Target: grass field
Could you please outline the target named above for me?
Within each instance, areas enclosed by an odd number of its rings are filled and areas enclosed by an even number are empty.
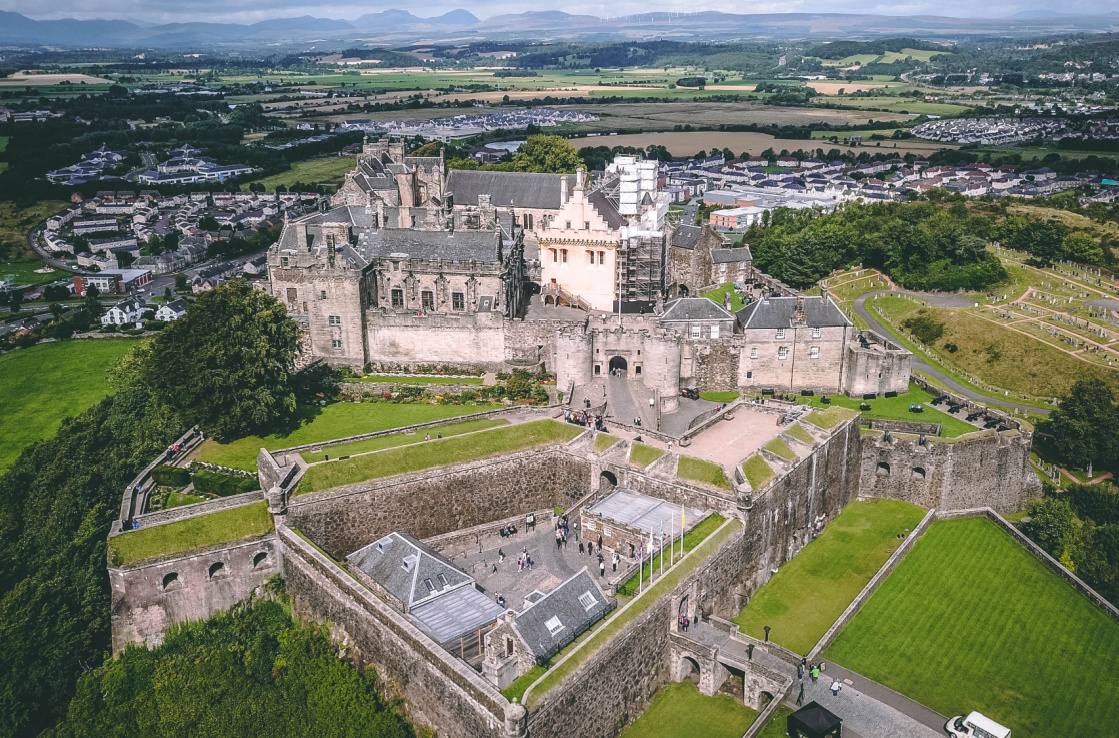
[[[1036,338],[1013,331],[993,318],[988,319],[969,309],[926,308],[913,301],[898,297],[880,297],[873,303],[895,328],[920,310],[925,310],[944,325],[944,333],[934,348],[940,356],[986,383],[1018,393],[1045,397],[1060,396],[1078,379],[1101,378],[1114,388],[1119,388],[1119,370],[1081,360]],[[953,354],[943,347],[948,343],[960,348]]]
[[[913,529],[926,513],[922,508],[900,501],[876,500],[850,503],[836,519],[826,526],[824,532],[781,568],[773,578],[756,593],[747,606],[734,620],[743,632],[759,638],[764,638],[764,625],[772,626],[771,640],[799,654],[807,654],[902,542],[896,535]]]
[[[644,713],[622,733],[620,738],[740,738],[760,714],[728,694],[718,694],[712,697],[702,696],[692,682],[684,681],[671,684],[660,692]]]
[[[892,398],[882,398],[866,401],[840,396],[829,396],[832,406],[841,406],[858,411],[861,403],[865,402],[871,406],[871,411],[861,411],[864,418],[901,420],[918,422],[941,423],[943,436],[950,438],[977,431],[979,428],[940,411],[930,404],[934,396],[915,386],[911,385],[908,393]],[[810,404],[816,407],[823,407],[820,396],[798,398],[800,404]],[[925,411],[919,414],[909,412],[910,404],[921,404]]]
[[[422,442],[428,434],[437,439],[440,435],[447,437],[483,430],[507,424],[508,420],[500,419],[481,418],[438,426],[427,431],[418,431],[411,434],[399,433],[328,447],[319,452],[305,451],[300,453],[303,459],[310,463],[327,460],[327,456],[337,459],[343,456],[358,454]]]
[[[260,502],[202,516],[129,532],[109,540],[109,560],[117,566],[125,566],[156,557],[176,554],[263,535],[273,530],[272,516],[268,512],[266,503]]]
[[[289,188],[298,181],[307,184],[328,184],[341,182],[345,174],[353,169],[355,165],[354,157],[327,156],[293,163],[289,171],[266,177],[255,181],[263,184],[268,191],[274,191],[279,184]],[[248,189],[246,184],[243,189]]]
[[[547,419],[483,431],[467,436],[459,436],[426,442],[419,446],[407,446],[314,466],[307,471],[295,494],[307,493],[362,481],[422,470],[436,466],[480,459],[499,454],[526,450],[535,447],[568,442],[583,432],[584,428]]]
[[[632,465],[643,469],[656,460],[663,456],[664,452],[657,448],[640,443],[632,443],[630,454],[629,463]]]
[[[261,447],[271,450],[303,445],[445,419],[494,409],[499,406],[486,404],[466,405],[395,404],[385,403],[352,403],[340,402],[321,407],[301,406],[297,412],[295,427],[265,437],[250,436],[222,445],[208,438],[195,453],[198,459],[224,466],[252,471],[256,471],[256,459]]]
[[[729,292],[731,296],[731,312],[737,312],[745,305],[740,295],[735,292],[733,283],[723,283],[718,288],[702,294],[701,296],[710,299],[720,306],[724,305],[725,295]]]
[[[1119,724],[1119,624],[1049,570],[996,525],[984,518],[935,522],[840,635],[824,656],[951,716],[977,710],[1011,728],[1016,736],[1089,736],[1109,732],[1103,726]]]
[[[601,454],[619,442],[620,438],[606,433],[598,433],[595,439],[594,452],[597,454]]]
[[[755,738],[786,738],[787,734],[787,717],[794,712],[791,708],[781,705],[773,714],[757,734]]]
[[[5,469],[14,461],[25,446],[53,435],[59,428],[63,418],[81,413],[112,392],[105,373],[123,356],[137,344],[136,340],[122,339],[101,340],[81,340],[37,345],[0,356],[0,454],[0,470]]]
[[[12,275],[17,284],[24,284],[39,285],[71,278],[71,273],[63,270],[53,269],[47,273],[42,273],[35,271],[44,268],[44,263],[38,259],[16,262],[6,262],[0,263],[0,277]]]
[[[35,261],[35,254],[27,244],[26,238],[28,233],[34,226],[65,207],[67,203],[59,201],[40,201],[28,207],[20,207],[11,202],[0,202],[0,244],[7,244],[8,248],[3,252],[2,259],[4,263],[0,265],[0,270],[4,269],[8,263],[15,263]],[[12,272],[0,271],[0,274]]]
[[[716,391],[710,392],[700,392],[700,398],[706,400],[713,402],[726,404],[732,402],[740,397],[740,393],[731,391],[720,392]]]
[[[680,456],[678,464],[677,477],[710,485],[723,489],[730,490],[732,486],[727,479],[722,467],[712,462],[688,456]]]
[[[753,489],[757,490],[762,487],[776,475],[766,460],[760,454],[753,454],[743,462],[742,469],[748,481]]]

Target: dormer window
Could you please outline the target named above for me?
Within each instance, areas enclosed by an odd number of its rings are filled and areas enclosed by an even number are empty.
[[[590,591],[586,591],[579,597],[579,601],[585,610],[590,610],[596,604],[596,600]]]
[[[434,591],[435,587],[431,579],[425,579],[424,584],[426,588],[429,593]]]
[[[546,621],[545,625],[549,630],[550,634],[553,636],[557,635],[564,627],[562,623],[558,617],[553,616],[553,617]]]
[[[415,565],[417,561],[417,557],[414,555],[410,555],[403,558],[402,569],[406,571],[411,571]]]
[[[449,582],[448,579],[444,573],[440,572],[437,577],[441,585],[445,587],[448,586]]]

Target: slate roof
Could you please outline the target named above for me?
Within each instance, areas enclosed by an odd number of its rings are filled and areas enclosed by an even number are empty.
[[[183,298],[178,298],[161,306],[161,307],[169,310],[176,314],[182,314],[186,311],[188,304]]]
[[[575,175],[562,174],[509,172],[466,170],[452,170],[447,177],[446,190],[453,196],[456,206],[477,206],[479,195],[489,194],[491,206],[500,207],[544,209],[559,209],[563,204],[563,181],[567,181],[569,191],[575,187]]]
[[[693,250],[698,243],[703,233],[703,226],[681,224],[677,227],[673,235],[671,247],[689,250]]]
[[[614,604],[603,596],[585,567],[515,616],[514,626],[540,663],[553,656],[585,630],[603,617],[613,608]],[[559,623],[554,633],[548,622],[558,619]],[[589,607],[579,600],[585,595],[589,595]]]
[[[729,320],[734,318],[733,314],[707,297],[686,297],[676,299],[666,304],[665,310],[660,319],[664,322],[704,320]]]
[[[438,554],[406,533],[394,532],[348,555],[346,561],[356,566],[401,601],[408,610],[436,599],[457,587],[472,586],[474,579],[453,566]]]
[[[625,217],[620,214],[617,207],[611,200],[605,188],[601,188],[590,192],[587,196],[587,200],[605,221],[610,229],[618,229],[625,225],[626,221]]]
[[[712,254],[713,262],[717,264],[722,263],[738,263],[748,261],[752,261],[752,254],[748,246],[730,249],[713,249]]]
[[[770,329],[791,328],[793,315],[796,307],[798,297],[772,297],[756,301],[738,311],[736,317],[742,329]],[[808,327],[839,327],[852,324],[831,300],[818,296],[804,296],[804,312]]]
[[[372,229],[359,234],[356,251],[367,260],[396,256],[431,260],[436,259],[459,261],[499,262],[498,249],[498,234],[493,231],[422,231],[407,229]]]

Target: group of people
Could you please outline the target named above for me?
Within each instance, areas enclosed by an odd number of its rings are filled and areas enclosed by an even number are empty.
[[[606,431],[602,416],[598,415],[594,415],[585,410],[583,411],[565,411],[564,416],[565,421],[570,424],[580,425],[586,427],[592,427],[598,431]]]
[[[555,533],[557,549],[566,548],[569,530],[567,515],[562,515],[556,518],[556,533]],[[574,522],[574,533],[577,541],[579,534],[578,529],[578,522]]]
[[[797,670],[798,678],[803,681],[806,672],[810,677],[811,681],[815,684],[819,679],[823,664],[821,663],[812,665],[807,663],[807,658],[802,658],[801,664],[797,665]],[[842,689],[843,685],[838,677],[833,679],[829,687],[834,697],[837,696]],[[804,686],[802,682],[797,702],[798,706],[802,703],[804,695]]]
[[[516,535],[517,529],[515,525],[510,524],[503,527],[500,532],[501,537],[511,537]]]
[[[691,622],[689,618],[686,614],[681,614],[678,619],[678,624],[682,632],[687,632]]]
[[[517,562],[518,568],[518,572],[524,571],[525,569],[532,570],[535,565],[525,545],[518,557]],[[506,555],[500,547],[498,553],[498,563],[503,563],[506,557]],[[497,572],[497,564],[493,564],[493,573]]]

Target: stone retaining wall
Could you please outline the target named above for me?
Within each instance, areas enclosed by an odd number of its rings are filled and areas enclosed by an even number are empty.
[[[226,497],[221,497],[200,502],[176,507],[136,516],[135,521],[140,529],[147,528],[246,505],[264,501],[264,492],[260,490]]]

